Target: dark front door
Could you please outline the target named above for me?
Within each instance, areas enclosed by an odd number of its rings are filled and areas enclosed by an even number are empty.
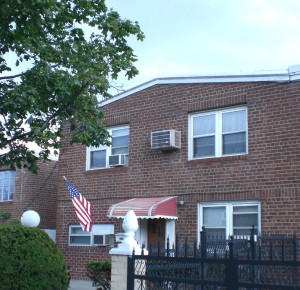
[[[150,245],[154,248],[158,247],[158,244],[160,244],[160,247],[164,247],[165,245],[165,232],[166,224],[165,219],[160,218],[158,219],[148,219],[148,250],[150,246]]]

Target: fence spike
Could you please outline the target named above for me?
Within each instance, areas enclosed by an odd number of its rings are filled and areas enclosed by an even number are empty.
[[[196,259],[197,255],[197,243],[195,239],[194,246],[194,256]]]
[[[296,235],[296,233],[294,233],[293,242],[294,257],[294,261],[297,261],[298,245],[298,241]]]
[[[167,257],[171,256],[170,255],[170,251],[169,242],[169,237],[168,235],[167,242]]]
[[[176,239],[175,250],[175,257],[178,257],[179,241],[179,238],[177,233],[176,235]]]
[[[187,257],[188,253],[188,241],[186,236],[185,241],[185,257]]]
[[[158,241],[158,258],[160,256],[161,248],[160,241]]]

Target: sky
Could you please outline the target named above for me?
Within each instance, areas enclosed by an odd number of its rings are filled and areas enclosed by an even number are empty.
[[[259,71],[287,69],[291,65],[300,64],[300,0],[294,0],[162,0],[143,1],[139,0],[106,0],[107,6],[114,9],[124,18],[134,21],[138,21],[141,28],[145,35],[145,39],[142,43],[130,38],[129,42],[139,60],[135,64],[139,71],[139,75],[129,82],[124,78],[120,78],[117,83],[127,89],[159,77],[190,76],[235,73],[250,73]]]

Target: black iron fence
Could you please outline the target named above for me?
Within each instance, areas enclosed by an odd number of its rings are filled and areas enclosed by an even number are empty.
[[[300,290],[300,261],[297,260],[298,248],[296,236],[276,235],[255,235],[253,230],[250,236],[237,238],[233,237],[227,238],[209,236],[204,229],[201,233],[201,240],[200,245],[195,244],[189,245],[187,238],[181,247],[177,237],[175,246],[170,247],[168,242],[166,247],[150,248],[148,255],[133,255],[128,258],[128,290],[139,289],[156,289],[177,290],[181,289],[190,290],[194,289],[201,290],[238,290],[263,289]]]

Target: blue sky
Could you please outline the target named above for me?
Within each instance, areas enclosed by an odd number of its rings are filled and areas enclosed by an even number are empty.
[[[136,65],[140,72],[139,76],[128,82],[123,77],[119,79],[118,84],[123,84],[126,89],[158,77],[179,76],[190,76],[220,73],[243,73],[267,70],[287,69],[291,65],[300,64],[300,0],[186,0],[182,1],[176,0],[152,1],[130,0],[107,0],[107,5],[118,11],[122,18],[138,21],[146,37],[143,42],[129,41],[139,59]]]

